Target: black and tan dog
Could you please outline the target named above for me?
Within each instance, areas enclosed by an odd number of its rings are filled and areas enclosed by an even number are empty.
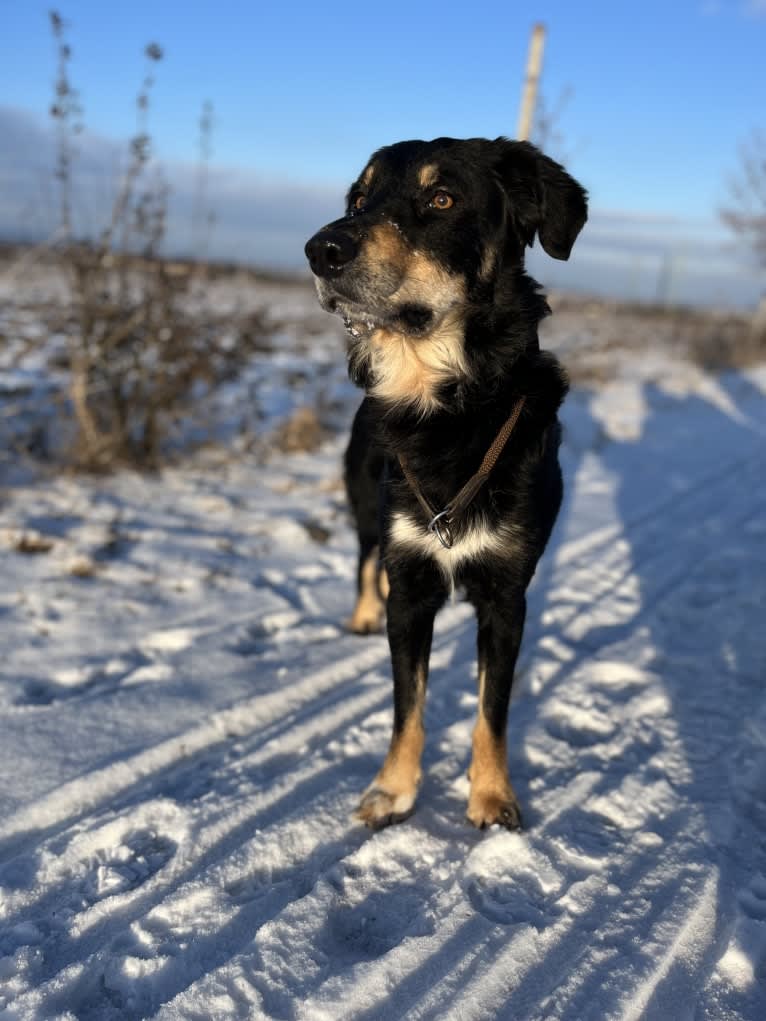
[[[587,216],[586,193],[560,166],[526,142],[443,139],[397,143],[376,152],[348,193],[346,214],[313,236],[305,247],[323,308],[342,316],[349,335],[349,374],[367,393],[355,419],[346,458],[347,489],[359,532],[359,596],[350,627],[360,633],[379,629],[385,612],[394,676],[394,732],[384,764],[363,797],[357,814],[374,828],[405,818],[414,808],[424,742],[423,711],[434,616],[455,586],[461,586],[477,612],[479,708],[473,741],[467,818],[479,828],[496,823],[511,829],[520,827],[520,809],[507,772],[506,729],[510,691],[525,618],[525,592],[554,525],[562,497],[557,411],[567,391],[566,376],[554,357],[540,350],[536,328],[549,309],[535,282],[524,272],[524,252],[537,236],[548,255],[565,260]]]

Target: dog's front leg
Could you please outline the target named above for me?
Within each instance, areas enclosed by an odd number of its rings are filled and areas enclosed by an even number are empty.
[[[390,587],[387,614],[387,627],[394,680],[394,718],[392,738],[387,756],[379,772],[364,794],[357,812],[358,817],[371,827],[378,828],[403,820],[412,812],[421,776],[420,760],[424,744],[423,714],[430,652],[435,614],[445,600],[447,591],[443,580],[434,567],[422,560],[395,563],[388,571]]]
[[[500,594],[499,586],[491,598],[477,604],[478,628],[479,703],[477,721],[473,736],[472,758],[469,774],[471,785],[467,814],[469,821],[480,828],[497,823],[512,831],[521,827],[520,808],[508,774],[506,738],[508,708],[515,665],[521,641],[527,604],[524,595]]]

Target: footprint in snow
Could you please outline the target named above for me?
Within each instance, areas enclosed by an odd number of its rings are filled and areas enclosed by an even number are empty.
[[[13,954],[20,948],[58,937],[68,926],[68,919],[88,910],[95,904],[139,888],[157,874],[173,857],[182,837],[183,817],[173,805],[160,810],[159,824],[162,832],[152,824],[125,826],[127,819],[117,819],[93,830],[84,830],[69,840],[61,836],[50,841],[43,850],[19,856],[0,870],[0,885],[3,889],[7,907],[15,917],[17,923],[0,929],[0,958]],[[166,827],[175,825],[176,840],[168,835]],[[35,893],[29,902],[30,890]]]
[[[594,707],[583,709],[573,706],[562,706],[547,714],[544,719],[544,725],[551,736],[570,745],[586,748],[608,740],[615,732],[617,725],[606,713]]]
[[[424,935],[421,931],[413,933],[413,925],[420,931],[427,891],[416,885],[402,884],[393,889],[387,888],[368,893],[364,899],[354,905],[344,898],[338,898],[329,909],[325,925],[318,938],[318,945],[332,958],[340,957],[355,961],[370,960],[380,957],[399,944],[408,935]]]
[[[738,898],[741,908],[748,916],[757,921],[766,921],[766,877],[758,873],[751,881],[748,887],[739,893]]]
[[[473,877],[466,886],[466,893],[474,909],[490,921],[506,925],[528,924],[539,930],[546,928],[560,912],[532,874],[523,873],[519,875],[508,875],[495,878],[487,877]]]
[[[273,614],[257,623],[250,625],[230,646],[231,651],[238,655],[245,657],[263,654],[293,644],[297,647],[337,640],[344,633],[334,624],[318,619],[313,620],[300,613],[292,611],[286,611],[278,615]]]
[[[162,679],[151,674],[149,661],[142,653],[132,653],[126,658],[119,658],[96,664],[91,663],[76,667],[59,669],[48,679],[37,678],[23,682],[21,691],[14,700],[16,706],[46,706],[97,691],[101,694],[113,691],[127,681],[132,684],[148,680]]]
[[[520,835],[498,833],[477,846],[472,852],[467,863],[468,876],[464,886],[466,895],[476,911],[492,922],[508,925],[528,924],[539,930],[546,928],[563,910],[556,904],[563,886],[563,877],[547,856],[528,844]]]
[[[172,858],[177,846],[175,841],[150,829],[139,829],[127,832],[117,846],[97,852],[90,863],[91,869],[83,884],[83,894],[89,902],[94,903],[105,898],[137,888],[159,871]]]

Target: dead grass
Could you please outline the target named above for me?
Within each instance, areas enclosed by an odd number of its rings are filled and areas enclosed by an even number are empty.
[[[607,382],[620,372],[620,353],[639,355],[657,349],[709,371],[739,369],[766,361],[766,328],[751,315],[736,312],[685,308],[669,308],[556,294],[550,298],[554,316],[543,325],[543,345],[551,347],[564,361],[573,383],[587,386]]]
[[[46,553],[52,550],[55,544],[54,540],[46,536],[36,533],[22,533],[12,542],[12,549],[16,552],[24,554],[41,554]]]
[[[318,449],[321,444],[327,437],[327,431],[322,424],[316,410],[312,407],[304,406],[295,410],[290,417],[281,424],[272,435],[272,445],[275,450],[286,454],[302,452],[312,452]]]

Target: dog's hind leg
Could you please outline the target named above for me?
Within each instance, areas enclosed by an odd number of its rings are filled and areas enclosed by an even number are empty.
[[[367,825],[377,828],[405,819],[413,810],[421,775],[420,763],[425,737],[423,717],[429,659],[435,614],[446,599],[447,591],[442,578],[430,564],[420,561],[406,569],[395,563],[392,568],[387,620],[394,681],[394,724],[389,750],[382,767],[362,798],[357,814]]]
[[[479,705],[472,745],[472,759],[469,771],[471,785],[467,816],[471,823],[480,828],[497,823],[510,830],[521,829],[521,812],[508,773],[506,737],[508,709],[515,665],[521,641],[526,610],[525,594],[506,592],[498,585],[490,598],[477,604],[478,626]]]
[[[372,537],[360,535],[360,549],[357,576],[357,600],[352,614],[347,623],[349,630],[356,634],[363,635],[381,632],[385,609],[384,597],[387,591],[387,581],[384,568],[379,565],[379,548],[377,544],[377,536]]]
[[[348,499],[358,532],[359,554],[357,573],[357,602],[347,625],[352,632],[359,634],[378,633],[382,628],[387,590],[387,583],[379,563],[379,490],[384,461],[382,453],[374,442],[368,404],[365,400],[357,411],[345,457],[345,480]]]

